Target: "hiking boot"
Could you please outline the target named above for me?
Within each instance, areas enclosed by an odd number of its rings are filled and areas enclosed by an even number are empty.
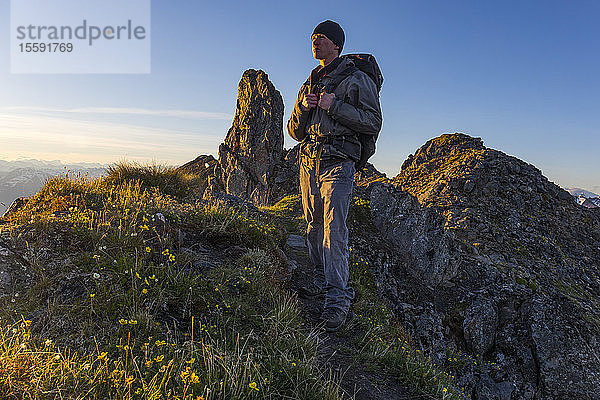
[[[336,308],[328,308],[323,311],[321,316],[321,320],[325,323],[325,330],[330,333],[338,331],[344,324],[346,322],[349,312],[344,311]]]
[[[312,299],[322,297],[324,297],[326,289],[317,287],[314,283],[306,286],[302,286],[296,289],[296,292],[299,298],[304,299]]]

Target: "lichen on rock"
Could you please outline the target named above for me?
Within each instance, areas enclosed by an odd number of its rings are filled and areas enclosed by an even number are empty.
[[[462,134],[453,134],[431,139],[403,163],[399,174],[387,182],[373,184],[369,191],[373,223],[384,240],[391,244],[388,256],[378,259],[395,258],[395,264],[374,262],[372,268],[382,295],[395,305],[398,314],[432,358],[445,365],[479,398],[543,399],[568,398],[590,399],[600,397],[600,358],[597,346],[600,335],[600,246],[600,211],[578,206],[567,192],[545,178],[537,168],[521,160],[484,146],[481,139]],[[443,338],[425,333],[437,331],[430,328],[423,330],[422,317],[429,308],[430,303],[442,324]],[[443,352],[444,348],[458,349],[478,361],[476,366],[466,364],[453,367]],[[361,243],[360,238],[353,238],[354,243]]]

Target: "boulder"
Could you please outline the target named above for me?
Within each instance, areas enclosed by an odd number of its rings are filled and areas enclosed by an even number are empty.
[[[432,210],[421,206],[415,197],[406,192],[399,191],[392,186],[375,184],[371,192],[370,200],[373,223],[390,243],[394,245],[405,260],[405,262],[411,266],[410,271],[414,278],[423,280],[425,284],[433,287],[451,279],[455,276],[458,268],[458,260],[452,256],[452,248],[455,244],[452,237],[453,233],[429,228],[443,224],[441,217]]]

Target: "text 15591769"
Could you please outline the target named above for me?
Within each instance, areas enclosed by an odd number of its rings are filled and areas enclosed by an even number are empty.
[[[73,51],[73,43],[62,43],[56,42],[54,43],[50,42],[48,43],[20,43],[19,46],[21,52],[33,53],[50,52],[59,52],[63,53],[68,51],[69,53]]]

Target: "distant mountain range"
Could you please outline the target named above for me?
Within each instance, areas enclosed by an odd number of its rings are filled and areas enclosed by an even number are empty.
[[[105,171],[105,166],[97,163],[82,163],[64,164],[58,160],[52,161],[46,161],[31,159],[11,161],[0,160],[0,215],[2,215],[14,200],[19,197],[29,196],[39,191],[39,190],[49,178],[65,173],[76,174],[80,173],[85,174],[90,177],[100,177]]]
[[[589,208],[593,208],[600,207],[600,197],[598,194],[579,188],[570,188],[566,190],[573,196],[575,197],[578,204],[585,207]]]
[[[565,190],[569,192],[572,195],[577,197],[581,195],[582,195],[587,198],[596,198],[600,197],[598,194],[579,188],[566,188]]]

